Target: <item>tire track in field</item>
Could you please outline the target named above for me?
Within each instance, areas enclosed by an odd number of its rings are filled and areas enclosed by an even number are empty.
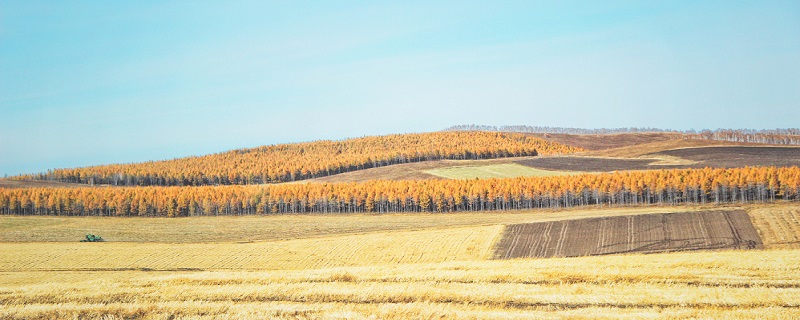
[[[507,226],[501,239],[495,247],[494,259],[566,257],[623,253],[648,253],[695,250],[742,249],[763,249],[762,241],[746,213],[742,210],[724,211],[712,211],[690,212],[595,218],[512,225]]]

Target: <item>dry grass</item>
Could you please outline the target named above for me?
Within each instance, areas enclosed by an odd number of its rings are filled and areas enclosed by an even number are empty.
[[[125,318],[168,319],[262,318],[295,319],[498,319],[560,318],[581,319],[611,318],[616,319],[667,318],[783,319],[800,318],[800,250],[688,252],[644,255],[621,255],[548,259],[486,260],[504,224],[536,222],[578,218],[719,209],[712,207],[650,207],[437,215],[321,215],[188,218],[184,219],[20,217],[0,217],[0,237],[12,232],[59,233],[65,236],[78,228],[93,227],[111,231],[119,229],[129,242],[84,243],[70,242],[2,242],[0,250],[0,319],[121,319]],[[800,204],[724,206],[748,210],[766,243],[800,230],[796,221]],[[193,243],[153,243],[151,237],[183,241],[191,238]],[[266,239],[259,242],[235,243],[247,238]],[[783,216],[781,223],[758,221]]]
[[[800,312],[800,251],[795,250],[739,251],[701,252],[530,260],[449,262],[432,264],[390,265],[276,272],[124,272],[125,278],[113,272],[85,272],[77,274],[75,280],[66,279],[45,283],[39,280],[39,272],[21,272],[30,279],[28,283],[16,279],[10,285],[5,274],[0,280],[0,318],[167,318],[172,316],[182,318],[380,318],[384,319],[429,318],[463,319],[468,318],[630,318],[797,318]]]
[[[744,146],[748,145],[761,146],[765,146],[761,144],[743,143],[735,142],[679,138],[660,141],[649,142],[635,145],[630,145],[604,150],[580,153],[580,155],[600,157],[623,158],[636,158],[659,159],[659,157],[651,155],[650,154],[668,150],[703,147],[718,146]]]
[[[609,208],[601,209],[581,207],[571,210],[554,210],[433,214],[414,213],[410,214],[337,214],[195,217],[185,218],[137,218],[25,216],[0,216],[0,242],[77,242],[87,233],[97,234],[111,242],[150,242],[173,243],[225,242],[265,241],[341,235],[394,230],[414,230],[470,226],[480,226],[547,221],[574,218],[620,215],[675,212],[699,209],[694,207],[653,207]]]
[[[463,166],[456,166],[423,171],[429,174],[448,179],[469,179],[482,178],[480,179],[495,178],[534,177],[556,176],[561,175],[576,174],[576,172],[556,171],[543,170],[530,167],[515,163],[504,163],[500,164],[481,165]]]
[[[791,248],[800,249],[800,205],[774,205],[768,206],[756,207],[748,211],[754,226],[755,226],[766,248]]]
[[[619,133],[617,134],[528,134],[546,140],[571,146],[575,146],[590,150],[603,150],[663,141],[684,139],[685,135],[678,133]]]
[[[312,269],[342,266],[380,265],[486,259],[502,229],[502,225],[415,231],[380,232],[365,234],[266,242],[242,243],[184,243],[176,244],[152,243],[0,243],[0,271],[51,270],[195,270],[245,270]]]

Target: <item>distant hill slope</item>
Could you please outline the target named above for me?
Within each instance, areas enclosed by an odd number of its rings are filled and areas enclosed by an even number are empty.
[[[430,173],[437,170],[449,170],[457,168],[472,168],[476,173],[496,165],[520,164],[532,166],[540,169],[560,171],[606,171],[623,170],[631,164],[637,164],[636,168],[642,169],[686,168],[693,167],[694,161],[660,154],[665,151],[678,149],[719,146],[744,146],[772,148],[763,144],[753,143],[720,141],[690,138],[686,134],[671,132],[615,132],[609,133],[574,134],[558,133],[523,133],[552,142],[580,148],[588,151],[573,154],[556,156],[558,158],[540,157],[521,157],[473,160],[442,160],[411,163],[365,169],[305,180],[303,182],[360,182],[372,180],[419,180],[445,178]],[[755,164],[742,162],[738,165],[726,165],[721,167],[734,167]],[[769,161],[761,165],[781,165],[781,162]],[[583,163],[583,167],[575,168],[574,160]],[[632,158],[633,162],[622,159],[605,159],[609,157],[616,158]],[[707,161],[703,164],[712,167],[720,167]],[[497,179],[506,176],[496,174]],[[597,169],[598,165],[607,169]],[[544,167],[537,164],[547,163]],[[524,177],[530,174],[519,174]]]
[[[576,136],[601,136],[619,134],[652,133],[670,133],[693,139],[716,140],[722,141],[785,145],[800,145],[800,128],[756,129],[722,129],[710,130],[706,129],[699,131],[691,130],[683,131],[652,128],[607,128],[591,129],[559,127],[516,125],[507,126],[467,125],[458,125],[445,129],[445,131],[469,131],[508,132]]]
[[[636,146],[643,144],[650,143],[668,141],[684,140],[688,139],[685,135],[680,133],[660,132],[653,132],[649,133],[623,133],[601,134],[570,134],[548,133],[528,133],[529,135],[549,141],[581,148],[588,150],[604,150]]]
[[[302,143],[273,145],[247,149],[242,149],[204,156],[131,164],[117,164],[68,169],[58,169],[39,174],[15,177],[19,180],[45,180],[88,184],[178,186],[203,185],[231,185],[254,184],[294,181],[395,164],[446,159],[484,159],[508,157],[563,154],[584,151],[580,148],[573,147],[518,133],[480,132],[432,132],[434,133],[402,134],[356,138],[338,141],[318,141]]]

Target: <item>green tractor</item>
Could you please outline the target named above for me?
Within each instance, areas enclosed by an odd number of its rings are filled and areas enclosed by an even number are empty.
[[[102,237],[93,235],[94,234],[86,234],[85,238],[87,239],[81,240],[79,241],[81,242],[103,242],[104,240]]]

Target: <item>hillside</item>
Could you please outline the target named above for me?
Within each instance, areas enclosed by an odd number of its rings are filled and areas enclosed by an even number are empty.
[[[513,157],[477,160],[436,160],[371,168],[304,180],[306,182],[362,182],[372,180],[407,180],[497,178],[569,174],[580,172],[609,172],[619,170],[655,170],[664,169],[717,167],[728,168],[751,166],[785,166],[800,165],[800,147],[767,145],[762,143],[722,141],[691,138],[687,134],[664,132],[585,134],[544,133],[531,135],[555,143],[581,148],[587,151],[554,156],[524,157]],[[749,147],[749,149],[713,149],[709,147]],[[677,151],[690,148],[695,151]],[[505,167],[517,167],[514,171]],[[521,164],[531,169],[520,168]],[[739,156],[743,151],[747,157]]]
[[[204,156],[131,164],[118,164],[69,169],[57,169],[40,174],[17,177],[18,180],[34,179],[76,183],[139,186],[150,186],[242,185],[294,181],[395,164],[445,159],[477,159],[562,154],[577,152],[582,149],[540,139],[522,134],[485,132],[435,132],[416,134],[402,134],[357,138],[338,141],[322,141],[264,146],[256,148],[236,150]]]
[[[649,143],[688,139],[684,134],[676,133],[659,132],[657,133],[623,133],[601,134],[570,134],[548,133],[527,133],[529,135],[549,141],[581,148],[588,150],[603,150],[634,146]]]

